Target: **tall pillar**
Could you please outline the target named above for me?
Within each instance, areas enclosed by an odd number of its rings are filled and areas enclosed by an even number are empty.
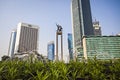
[[[62,27],[59,25],[55,25],[57,26],[56,39],[56,60],[59,60],[58,57],[59,59],[58,54],[58,36],[61,35],[61,61],[63,61],[63,41],[62,37],[63,39],[62,32]]]
[[[56,32],[56,59],[58,62],[58,34]]]
[[[62,41],[63,37],[61,33],[61,61],[63,61],[63,39]]]

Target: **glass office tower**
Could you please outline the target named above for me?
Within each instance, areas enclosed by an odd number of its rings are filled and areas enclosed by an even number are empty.
[[[53,61],[54,59],[54,42],[52,40],[50,43],[49,41],[47,48],[47,52],[48,60],[49,60]]]
[[[10,41],[9,45],[8,56],[12,57],[10,58],[14,57],[14,51],[16,38],[16,32],[17,34],[16,30],[13,30],[11,33]]]
[[[84,55],[85,59],[92,59],[96,56],[97,59],[116,59],[120,58],[120,36],[84,36],[83,41],[83,45]]]
[[[68,36],[68,47],[70,59],[71,61],[73,58],[73,45],[72,38],[72,34],[69,33]]]
[[[82,37],[86,35],[89,36],[90,35],[94,35],[93,27],[92,23],[92,19],[90,5],[90,1],[88,0],[72,0],[71,8],[72,18],[72,24],[73,38],[73,47],[75,51],[76,49],[79,53],[79,51],[82,46]]]

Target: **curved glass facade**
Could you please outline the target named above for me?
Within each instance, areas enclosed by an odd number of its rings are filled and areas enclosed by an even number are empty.
[[[15,44],[16,38],[16,34],[17,32],[16,31],[12,31],[10,40],[9,49],[8,53],[10,57],[13,57],[14,55]]]
[[[68,36],[68,48],[69,52],[70,60],[73,59],[73,45],[72,38],[72,34],[69,33]]]

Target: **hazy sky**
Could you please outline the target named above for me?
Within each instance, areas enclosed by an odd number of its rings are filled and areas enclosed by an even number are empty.
[[[37,25],[40,27],[39,34],[39,53],[45,55],[47,55],[47,43],[50,41],[55,41],[55,39],[56,35],[55,35],[57,27],[56,28],[56,23],[60,24],[63,28],[64,48],[64,54],[65,58],[68,54],[67,41],[67,33],[71,33],[72,32],[71,17],[71,7],[70,9],[71,4],[71,0],[0,0],[0,57],[4,55],[7,55],[8,51],[10,36],[12,30],[16,28],[18,23],[21,22],[23,22]],[[94,20],[95,18],[100,21],[100,24],[102,28],[102,34],[105,35],[110,35],[115,34],[113,35],[120,33],[120,24],[119,26],[120,20],[120,0],[90,0],[91,2],[91,6],[92,16]]]

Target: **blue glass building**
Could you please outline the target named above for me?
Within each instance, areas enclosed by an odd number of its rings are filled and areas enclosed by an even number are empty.
[[[47,48],[47,52],[48,56],[47,54],[48,57],[48,61],[49,60],[53,61],[54,59],[54,42],[52,41],[53,42],[49,42]]]
[[[68,48],[69,52],[70,60],[73,59],[73,45],[72,38],[72,34],[68,33]]]
[[[11,34],[9,46],[8,55],[12,58],[14,55],[15,44],[16,38],[16,34],[17,34],[16,30],[15,30],[11,32]]]

